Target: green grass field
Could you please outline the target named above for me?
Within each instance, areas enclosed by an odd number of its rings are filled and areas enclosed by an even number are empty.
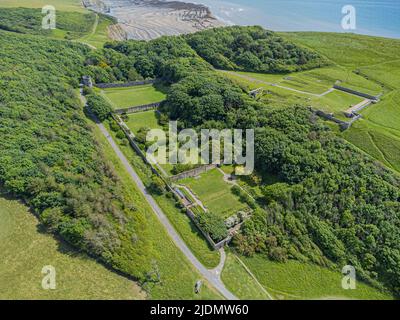
[[[30,212],[26,206],[15,200],[5,198],[0,192],[0,299],[143,299],[147,296],[136,283],[111,271],[93,259],[75,250],[65,243],[56,239],[52,236],[43,232],[35,216]],[[41,269],[48,264],[56,268],[56,290],[44,290],[41,286],[42,277]]]
[[[337,33],[305,32],[293,32],[291,33],[278,33],[282,36],[298,44],[308,47],[317,51],[339,65],[345,67],[350,70],[354,70],[361,67],[374,65],[395,60],[399,60],[400,44],[400,40],[377,37],[364,36],[355,34]]]
[[[365,284],[360,281],[357,281],[355,290],[344,290],[341,285],[343,275],[339,272],[335,272],[315,265],[302,263],[295,261],[290,261],[286,263],[282,263],[272,262],[260,256],[256,256],[249,258],[241,257],[241,259],[265,288],[270,293],[277,299],[376,299],[393,299],[393,297]]]
[[[0,0],[0,7],[13,7],[36,8],[41,8],[47,5],[52,5],[57,9],[55,10],[65,11],[88,12],[82,5],[80,0]]]
[[[114,109],[118,109],[125,108],[158,102],[164,100],[166,96],[161,87],[153,85],[144,85],[140,86],[125,88],[114,88],[104,89],[102,92],[105,96],[111,103]]]
[[[314,108],[328,112],[332,112],[337,117],[343,116],[343,112],[352,106],[356,105],[366,99],[357,96],[346,93],[341,91],[336,90],[320,98],[312,98],[311,104]]]
[[[227,255],[223,271],[221,275],[222,280],[228,289],[232,292],[239,298],[243,300],[269,300],[268,295],[264,292],[262,287],[254,280],[235,256],[234,254],[228,252]]]
[[[162,127],[158,124],[158,120],[156,111],[150,110],[151,111],[147,111],[130,114],[128,116],[128,120],[126,121],[125,122],[130,130],[136,135],[140,128],[145,127],[152,129],[162,129]]]
[[[199,197],[205,207],[215,214],[219,215],[223,218],[227,218],[235,214],[239,211],[248,209],[248,206],[239,201],[239,198],[232,193],[232,185],[231,185],[224,181],[222,173],[218,169],[213,169],[197,177],[180,180],[179,183],[185,185],[191,189],[195,195]]]
[[[98,49],[102,48],[105,43],[110,40],[108,30],[109,26],[115,23],[112,19],[106,16],[96,14],[96,21],[92,27],[91,31],[86,35],[78,40],[80,42],[85,43]]]

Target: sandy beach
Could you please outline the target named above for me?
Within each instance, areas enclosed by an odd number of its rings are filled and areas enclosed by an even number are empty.
[[[203,5],[176,1],[154,0],[86,0],[85,5],[89,8],[96,11],[110,15],[118,19],[119,28],[125,32],[127,39],[144,40],[149,40],[157,38],[164,35],[175,35],[191,33],[201,30],[221,26],[225,24],[213,16],[209,8]]]

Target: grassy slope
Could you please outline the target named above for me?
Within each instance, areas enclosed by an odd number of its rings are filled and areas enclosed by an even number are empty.
[[[128,120],[126,121],[125,122],[130,130],[136,135],[139,130],[139,129],[143,127],[147,127],[151,129],[162,129],[162,128],[158,123],[158,122],[155,111],[147,111],[143,112],[135,113],[128,115]]]
[[[188,186],[199,198],[208,209],[212,212],[219,215],[224,218],[227,218],[237,213],[238,211],[248,209],[247,205],[240,202],[238,198],[231,191],[232,186],[224,181],[222,173],[216,169],[214,169],[202,174],[196,178],[189,178],[178,181],[179,183]]]
[[[112,104],[115,109],[124,108],[141,105],[148,104],[161,101],[165,99],[166,95],[155,86],[151,85],[144,85],[142,86],[133,87],[125,88],[116,88],[104,89],[102,92],[108,99]]]
[[[268,296],[240,263],[237,259],[234,254],[228,252],[224,268],[221,277],[224,283],[228,289],[235,293],[238,298],[246,300],[269,300]]]
[[[81,4],[81,0],[0,0],[0,7],[14,7],[37,8],[41,8],[47,5],[55,6],[56,10],[65,11],[88,12]]]
[[[96,21],[92,27],[92,30],[86,35],[78,40],[78,41],[89,45],[97,49],[102,48],[105,43],[110,40],[108,32],[108,27],[114,23],[112,19],[105,16],[96,14]]]
[[[343,137],[389,167],[400,171],[400,121],[398,104],[400,89],[400,40],[346,34],[314,33],[290,33],[284,35],[292,40],[319,51],[335,63],[350,71],[357,71],[378,85],[382,85],[385,93],[381,102],[366,109],[362,113],[364,120],[357,123],[349,130],[344,133]]]
[[[156,197],[155,199],[160,207],[165,213],[180,235],[196,257],[206,266],[212,268],[217,266],[219,262],[219,253],[211,249],[206,241],[194,227],[190,222],[186,215],[182,214],[179,209],[175,208],[171,199],[167,199],[164,197]],[[151,176],[151,172],[149,168],[137,154],[133,150],[130,146],[120,145],[119,146],[125,155],[129,160],[144,183],[148,183]],[[116,141],[115,133],[109,130]]]
[[[306,264],[294,261],[290,261],[286,263],[280,263],[272,262],[260,256],[256,256],[251,258],[241,258],[264,287],[278,299],[332,299],[336,298],[343,299],[394,299],[389,294],[385,294],[358,281],[355,290],[344,290],[341,285],[343,275],[340,273],[316,266],[317,265]]]
[[[0,195],[0,299],[143,299],[147,296],[135,282],[118,275],[84,254],[78,252],[63,242],[58,241],[52,236],[42,232],[35,216],[29,212],[28,208],[16,200],[9,200]],[[57,275],[56,282],[57,290],[42,290],[41,283],[43,276],[40,271],[47,265],[55,266]]]

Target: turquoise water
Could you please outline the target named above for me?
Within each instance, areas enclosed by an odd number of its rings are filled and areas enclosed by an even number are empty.
[[[243,0],[196,0],[188,2],[195,2],[204,4],[210,7],[213,13],[219,18],[230,24],[249,25],[261,25],[269,29],[277,31],[318,31],[341,32],[349,32],[342,29],[341,22],[343,17],[342,10],[343,6],[348,5],[352,5],[356,10],[356,29],[351,31],[355,33],[389,37],[400,38],[400,0],[303,0],[253,0],[249,1]]]

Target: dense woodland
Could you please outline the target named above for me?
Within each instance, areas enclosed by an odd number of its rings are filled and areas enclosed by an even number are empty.
[[[279,72],[315,67],[324,62],[317,54],[284,41],[272,33],[256,28],[234,28],[203,32],[188,37],[164,37],[149,42],[129,41],[107,44],[103,50],[92,51],[80,45],[1,33],[0,70],[0,130],[2,134],[0,162],[0,181],[8,191],[25,199],[48,226],[76,245],[101,257],[114,266],[142,279],[147,267],[140,255],[151,247],[143,235],[147,223],[135,210],[135,204],[126,203],[120,195],[117,178],[98,150],[73,89],[82,74],[89,73],[99,83],[158,77],[172,85],[162,111],[183,126],[199,128],[256,128],[256,170],[263,178],[273,176],[279,183],[263,185],[253,217],[247,221],[233,243],[238,252],[248,255],[261,252],[265,257],[279,261],[295,259],[339,269],[346,264],[353,264],[363,278],[378,285],[378,280],[400,295],[400,178],[335,135],[305,106],[292,106],[285,109],[275,109],[252,100],[241,88],[212,70],[212,66],[240,70]],[[89,96],[89,100],[106,118],[108,109],[99,98]],[[222,48],[211,45],[221,38]],[[201,222],[205,227],[209,226],[209,219]]]
[[[124,199],[114,170],[106,160],[93,135],[84,114],[75,89],[78,85],[89,48],[82,45],[30,36],[13,34],[0,31],[0,132],[2,136],[0,143],[0,183],[10,194],[23,198],[49,230],[56,232],[69,242],[93,255],[99,256],[109,264],[141,280],[145,280],[147,272],[151,267],[144,252],[151,254],[151,245],[146,238],[146,218],[136,210],[135,203],[127,203]]]
[[[284,73],[309,69],[322,66],[327,63],[323,58],[316,53],[288,42],[273,32],[269,31],[257,26],[251,27],[244,27],[234,26],[225,28],[216,28],[199,32],[194,34],[187,35],[186,38],[190,46],[204,59],[214,66],[215,68],[227,70],[238,70],[269,73]]]

